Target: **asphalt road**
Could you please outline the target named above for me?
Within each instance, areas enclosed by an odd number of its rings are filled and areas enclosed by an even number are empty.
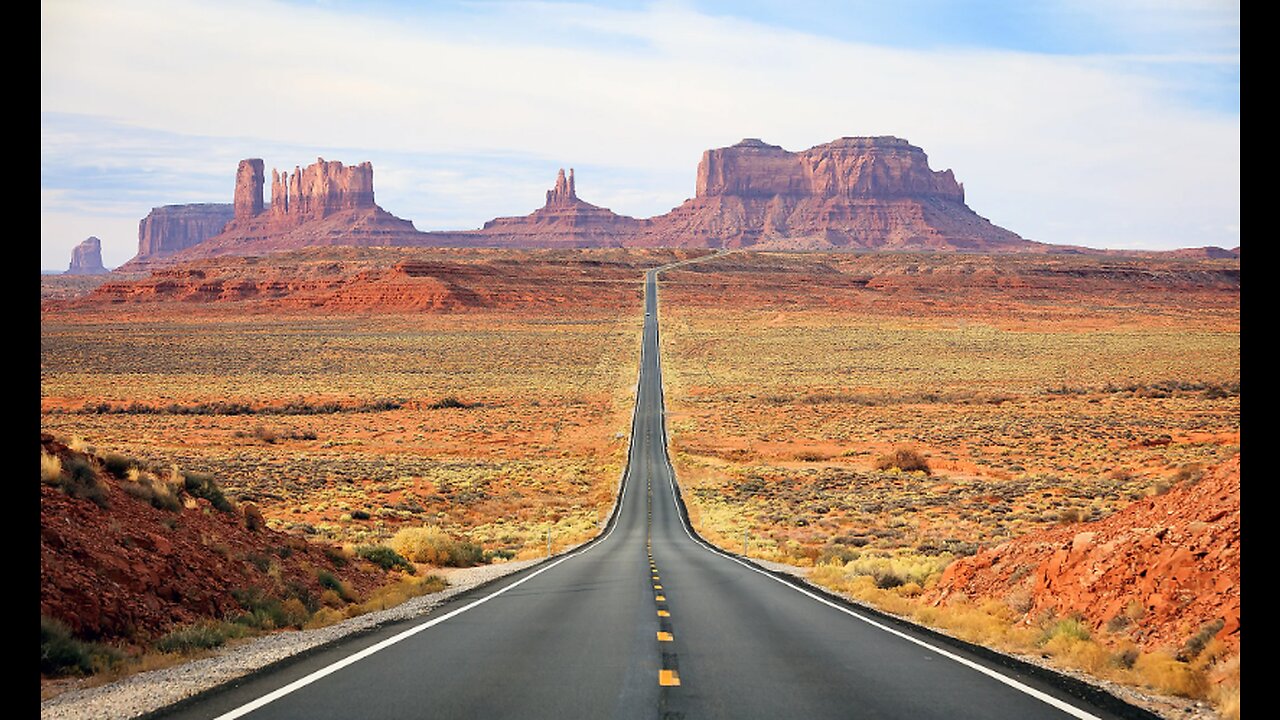
[[[1003,667],[989,658],[795,586],[740,559],[713,550],[694,537],[684,521],[666,451],[654,271],[647,276],[644,340],[628,467],[618,509],[604,536],[589,546],[458,597],[424,617],[343,642],[232,687],[207,694],[168,715],[186,718],[699,718],[990,719],[1155,717],[1105,696],[1082,700],[1080,688],[1062,688],[1035,670]]]

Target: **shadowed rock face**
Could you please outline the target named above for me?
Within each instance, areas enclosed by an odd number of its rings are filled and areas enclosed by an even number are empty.
[[[89,274],[102,274],[109,271],[102,265],[101,250],[101,242],[99,238],[92,236],[82,242],[73,249],[71,260],[66,274],[80,275]]]
[[[149,261],[173,254],[196,245],[221,232],[234,217],[234,206],[230,204],[187,204],[162,206],[153,209],[139,224],[139,242],[137,255],[126,266],[142,265]]]

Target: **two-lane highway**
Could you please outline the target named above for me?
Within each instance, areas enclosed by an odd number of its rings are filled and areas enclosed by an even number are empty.
[[[681,511],[666,446],[659,347],[656,276],[660,269],[646,275],[644,335],[628,465],[616,514],[602,537],[590,546],[457,598],[421,618],[346,641],[225,690],[213,692],[172,712],[172,717],[331,718],[921,718],[1105,718],[1154,716],[1112,701],[1108,709],[1087,705],[1032,673],[1000,670],[974,653],[907,630],[795,586],[740,559],[709,548],[692,534]]]

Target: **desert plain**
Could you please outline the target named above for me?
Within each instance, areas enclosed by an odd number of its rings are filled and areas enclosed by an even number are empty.
[[[209,257],[136,277],[42,278],[41,343],[41,430],[78,446],[212,475],[233,504],[253,504],[273,531],[350,550],[389,542],[403,528],[433,527],[481,549],[489,562],[538,557],[594,537],[609,515],[625,462],[640,339],[643,270],[681,259],[703,259],[663,273],[658,290],[670,453],[692,522],[702,536],[727,550],[790,566],[823,587],[972,640],[1148,691],[1231,706],[1239,685],[1238,457],[1240,438],[1240,260],[1148,255],[770,252],[642,249],[544,250],[313,248],[269,257]],[[1186,493],[1236,458],[1235,564],[1212,609],[1176,596],[1153,608],[1136,595],[1107,617],[1043,600],[1041,587],[960,587],[954,567],[995,549],[1068,529],[1070,538],[1134,506]]]

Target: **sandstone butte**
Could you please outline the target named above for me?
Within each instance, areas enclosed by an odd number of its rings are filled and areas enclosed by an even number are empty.
[[[1128,616],[1131,638],[1144,649],[1179,648],[1206,625],[1222,623],[1215,636],[1230,648],[1239,651],[1240,627],[1240,459],[1238,455],[1206,472],[1198,481],[1181,483],[1165,494],[1139,500],[1110,516],[1091,523],[1068,525],[1018,538],[950,564],[927,599],[938,605],[959,598],[1008,601],[1013,594],[1021,594],[1028,619],[1049,611],[1061,617],[1077,612],[1095,631]]]
[[[103,266],[101,254],[101,240],[95,236],[91,236],[83,241],[73,249],[72,255],[66,275],[86,275],[107,273],[108,269]]]
[[[375,204],[371,163],[349,166],[319,158],[315,164],[288,172],[272,171],[270,204],[262,197],[267,180],[261,159],[244,159],[237,170],[232,204],[158,206],[140,224],[138,254],[120,269],[134,271],[169,262],[224,254],[249,255],[327,245],[435,247],[549,248],[629,247],[744,248],[779,250],[893,250],[983,252],[1081,252],[1085,249],[1028,241],[978,215],[965,204],[964,189],[951,170],[933,171],[923,150],[898,137],[845,137],[795,153],[754,138],[704,152],[697,169],[696,195],[663,215],[642,219],[621,215],[578,198],[573,171],[561,170],[542,207],[527,215],[496,218],[473,230],[423,232]],[[1185,251],[1193,257],[1238,256],[1238,249],[1202,248]]]

